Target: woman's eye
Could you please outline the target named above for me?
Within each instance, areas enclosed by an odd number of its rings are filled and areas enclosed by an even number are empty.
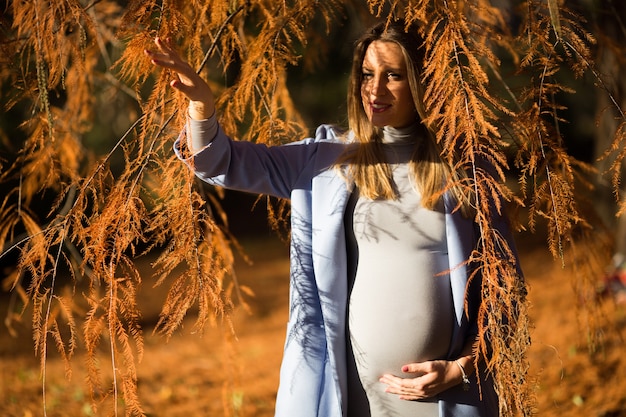
[[[373,75],[371,73],[363,72],[362,74],[362,78],[363,80],[367,80],[371,79]]]
[[[391,72],[387,74],[388,78],[395,80],[397,80],[401,79],[401,75],[397,73],[393,73]]]

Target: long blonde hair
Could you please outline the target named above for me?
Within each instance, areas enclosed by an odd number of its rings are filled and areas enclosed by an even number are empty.
[[[353,60],[348,93],[348,120],[350,128],[355,137],[356,144],[348,149],[338,162],[347,170],[348,177],[353,180],[361,195],[371,199],[394,199],[398,197],[392,181],[391,170],[385,159],[382,149],[382,129],[373,125],[366,115],[361,96],[361,88],[363,80],[362,64],[368,47],[374,41],[394,42],[400,46],[406,63],[408,83],[411,91],[415,108],[420,119],[421,130],[410,163],[410,168],[414,181],[421,194],[422,206],[433,210],[441,200],[445,191],[449,189],[464,213],[468,213],[471,203],[461,188],[459,180],[465,174],[455,171],[442,157],[442,151],[436,140],[431,126],[425,125],[426,115],[423,98],[423,88],[419,78],[420,70],[424,62],[423,41],[416,27],[406,27],[400,20],[388,24],[380,23],[367,30],[356,43],[353,55]]]

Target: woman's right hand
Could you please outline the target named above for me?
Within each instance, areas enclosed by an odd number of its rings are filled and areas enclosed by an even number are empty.
[[[170,85],[184,94],[190,100],[189,109],[189,114],[192,119],[200,120],[208,118],[214,114],[215,110],[215,105],[213,93],[208,85],[187,62],[182,59],[175,49],[173,49],[169,43],[157,37],[155,40],[157,51],[147,50],[144,51],[154,65],[172,70],[177,74],[177,79],[171,81]]]

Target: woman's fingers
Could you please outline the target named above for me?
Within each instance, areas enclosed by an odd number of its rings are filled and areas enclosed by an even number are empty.
[[[195,71],[190,67],[188,63],[183,60],[178,53],[159,38],[155,38],[155,43],[158,52],[150,50],[145,50],[146,55],[148,55],[154,64],[163,67],[173,70],[188,77],[192,74],[191,73],[195,74]]]
[[[400,399],[409,400],[424,399],[430,396],[426,386],[420,377],[408,379],[404,378],[400,378],[386,373],[379,381],[387,385],[386,392],[392,394],[398,395]]]
[[[201,76],[184,60],[180,56],[177,51],[173,48],[169,42],[158,37],[154,41],[157,50],[146,50],[145,52],[153,64],[163,68],[167,68],[176,74],[176,78],[170,82],[170,85],[184,94],[195,106],[190,106],[190,117],[197,119],[203,119],[211,116],[214,112],[214,101],[211,89]]]
[[[402,372],[407,373],[414,374],[414,377],[404,378],[389,374],[385,374],[380,378],[380,382],[387,385],[386,392],[397,395],[402,399],[407,400],[412,400],[428,398],[432,397],[458,383],[453,372],[450,371],[450,362],[441,360],[436,360],[409,364],[402,367]]]

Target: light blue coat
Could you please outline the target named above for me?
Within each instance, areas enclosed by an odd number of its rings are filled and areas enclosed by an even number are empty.
[[[347,400],[346,342],[347,266],[346,246],[343,215],[350,194],[346,182],[332,166],[347,145],[337,140],[338,134],[329,126],[324,125],[317,128],[315,137],[283,146],[269,147],[242,141],[233,141],[220,130],[209,146],[185,161],[201,179],[211,184],[253,193],[291,199],[290,290],[290,311],[276,406],[276,417],[340,417],[346,414]],[[476,334],[476,325],[469,322],[464,312],[467,272],[464,264],[475,244],[473,223],[452,210],[452,202],[446,201],[446,228],[452,292],[456,319],[448,358],[456,360],[468,338]],[[440,394],[440,416],[497,416],[497,399],[490,379],[482,377],[482,401],[478,400],[477,383],[473,375],[470,392],[463,391],[459,385]],[[477,297],[469,297],[469,307],[476,306]],[[177,142],[175,150],[179,158],[183,159]]]

